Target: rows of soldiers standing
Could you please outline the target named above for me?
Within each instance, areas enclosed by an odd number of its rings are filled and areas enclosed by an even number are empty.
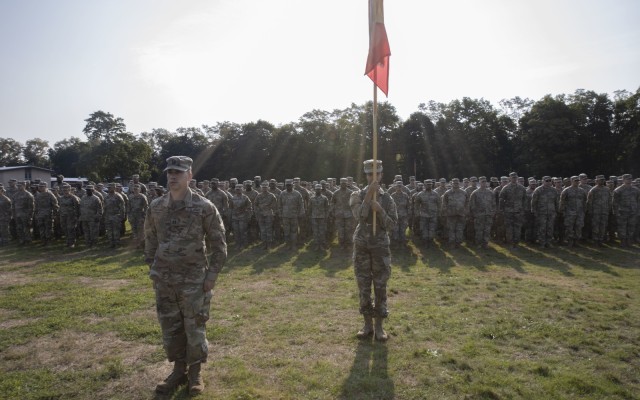
[[[540,180],[529,178],[525,187],[525,180],[514,172],[507,177],[450,179],[416,181],[413,176],[405,186],[400,175],[396,175],[388,190],[395,202],[398,214],[398,223],[391,234],[394,246],[406,244],[408,231],[417,243],[429,248],[437,239],[458,248],[464,241],[486,249],[490,241],[501,242],[516,248],[522,239],[548,248],[555,244],[577,245],[584,240],[589,240],[600,246],[619,239],[621,246],[630,246],[640,238],[640,181],[627,174],[620,177],[599,175],[592,181],[584,174],[564,179],[546,176]],[[295,177],[282,183],[257,176],[240,184],[235,177],[225,182],[215,178],[189,184],[192,190],[210,200],[222,214],[229,240],[234,240],[237,248],[241,249],[258,240],[265,249],[284,242],[290,249],[313,238],[313,247],[318,250],[326,249],[337,235],[339,247],[351,248],[355,223],[349,203],[351,193],[361,190],[351,177],[341,178],[337,186],[335,178],[309,183]],[[129,184],[129,192],[124,194],[122,185],[90,182],[82,188],[73,186],[59,179],[59,184],[50,190],[44,182],[37,183],[9,181],[6,188],[0,183],[0,244],[7,244],[11,238],[22,244],[28,244],[38,237],[44,246],[56,238],[65,237],[67,247],[75,247],[78,236],[83,236],[87,246],[94,246],[102,235],[112,247],[120,246],[120,238],[125,232],[125,221],[129,220],[134,245],[142,248],[144,240],[144,221],[147,209],[152,200],[163,195],[166,190],[155,182],[141,183],[135,174]]]

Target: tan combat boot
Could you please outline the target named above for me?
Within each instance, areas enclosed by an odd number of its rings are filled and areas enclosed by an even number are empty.
[[[368,337],[374,333],[373,322],[373,318],[370,316],[365,315],[364,318],[364,324],[363,328],[359,331],[357,332],[356,336],[361,339],[363,338],[367,338]]]
[[[375,319],[375,339],[379,341],[385,341],[389,338],[387,334],[384,330],[382,326],[383,320],[384,319],[379,317]]]
[[[177,389],[181,385],[187,382],[186,365],[185,361],[176,361],[172,372],[166,379],[158,384],[155,389],[157,393],[162,394],[166,394],[171,393]]]
[[[197,363],[190,366],[188,372],[188,378],[189,382],[188,386],[190,395],[197,395],[203,392],[204,388],[204,383],[201,377],[201,363]]]

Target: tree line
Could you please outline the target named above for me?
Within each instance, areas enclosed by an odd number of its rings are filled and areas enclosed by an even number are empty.
[[[501,176],[513,170],[524,176],[590,174],[640,174],[640,88],[634,93],[624,90],[615,92],[613,96],[580,89],[571,94],[548,95],[537,101],[518,97],[503,100],[496,106],[483,99],[464,98],[446,103],[431,102],[420,104],[407,120],[401,120],[390,102],[380,103],[378,109],[378,158],[384,162],[387,182],[396,174],[415,175],[418,179],[480,175]],[[172,155],[186,155],[194,158],[194,175],[198,181],[214,177],[248,179],[255,175],[282,180],[293,175],[313,179],[351,175],[362,182],[361,162],[372,155],[372,102],[331,111],[313,110],[302,115],[298,121],[277,126],[264,120],[241,124],[226,121],[198,127],[179,128],[174,131],[160,129],[134,134],[127,131],[124,121],[107,112],[97,111],[90,115],[83,130],[86,140],[74,136],[51,145],[41,138],[30,139],[23,145],[15,140],[0,138],[0,166],[28,164],[50,168],[57,174],[86,177],[95,181],[109,181],[119,177],[127,179],[134,173],[140,174],[142,179],[163,182],[162,169],[166,158]]]

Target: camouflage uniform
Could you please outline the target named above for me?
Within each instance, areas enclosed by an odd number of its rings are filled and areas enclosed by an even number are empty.
[[[208,356],[208,342],[206,338],[205,324],[209,317],[210,302],[213,291],[203,292],[203,283],[206,279],[215,281],[226,259],[227,251],[223,224],[220,215],[211,202],[191,191],[187,191],[184,200],[175,201],[167,194],[154,200],[148,208],[145,223],[145,259],[150,266],[149,276],[154,282],[158,318],[162,331],[164,348],[169,362],[180,361],[189,366],[206,361]]]
[[[475,240],[476,237],[475,232],[475,228],[474,217],[472,213],[468,212],[466,218],[464,233],[465,239],[469,241]],[[467,198],[470,199],[473,192],[478,189],[478,178],[474,176],[469,178],[469,185],[463,189],[467,194]]]
[[[39,190],[35,197],[35,219],[38,226],[38,230],[40,237],[45,244],[52,240],[53,232],[53,223],[54,215],[58,213],[59,207],[57,199],[55,195],[51,191],[47,190],[45,183],[39,183]],[[39,191],[41,187],[45,191]]]
[[[497,241],[506,241],[505,223],[504,216],[504,212],[499,208],[500,200],[500,193],[505,186],[508,182],[508,178],[504,176],[500,178],[500,183],[493,191],[496,203],[496,213],[492,229],[492,237]]]
[[[535,191],[537,184],[536,180],[533,178],[529,178],[529,184],[526,190],[525,214],[524,222],[523,227],[523,235],[525,240],[530,243],[535,243],[536,239],[536,232],[535,215],[531,209],[531,203],[534,191]]]
[[[397,216],[397,222],[394,229],[391,233],[393,242],[400,244],[404,244],[406,241],[405,233],[408,226],[411,206],[410,198],[404,191],[395,189],[390,192],[396,206]],[[401,183],[396,183],[396,185],[401,186]]]
[[[560,197],[560,209],[564,216],[564,220],[565,232],[569,243],[575,245],[577,240],[581,239],[585,213],[587,196],[583,189],[579,188],[577,184],[564,189]],[[578,178],[575,176],[575,182],[578,182]]]
[[[305,217],[305,209],[302,195],[297,191],[292,188],[281,192],[278,203],[279,209],[279,214],[282,220],[285,241],[293,248],[296,247],[298,230],[298,220]],[[287,180],[287,185],[292,185],[292,180]]]
[[[82,228],[86,244],[90,247],[97,243],[99,232],[99,226],[101,218],[103,214],[103,204],[99,197],[94,194],[96,193],[92,191],[91,195],[88,194],[82,197],[80,201],[80,221],[82,224]],[[93,186],[88,184],[87,189],[93,191]]]
[[[537,234],[538,244],[545,247],[550,247],[554,234],[555,219],[559,208],[559,195],[556,189],[544,181],[550,180],[550,177],[543,177],[543,185],[536,188],[533,194],[531,202],[531,211],[534,215],[536,220]]]
[[[115,184],[109,184],[109,192],[104,199],[104,206],[105,226],[107,238],[110,242],[112,248],[120,244],[121,222],[124,216],[125,208],[125,203],[122,197],[115,190]]]
[[[330,209],[328,198],[321,193],[322,187],[321,185],[316,185],[316,194],[309,199],[309,211],[315,245],[316,249],[324,248],[326,247],[327,227],[327,221]]]
[[[601,245],[604,240],[608,221],[609,211],[611,208],[611,191],[604,185],[604,176],[600,175],[595,178],[600,183],[592,188],[587,195],[587,208],[592,221],[592,239],[595,240],[598,245]]]
[[[425,181],[425,185],[426,189],[416,194],[414,198],[414,214],[415,218],[419,218],[421,236],[422,240],[426,242],[427,246],[431,244],[435,238],[437,229],[439,216],[441,212],[441,199],[438,193],[431,189],[433,185],[431,181]]]
[[[12,202],[10,198],[3,193],[5,193],[4,188],[0,188],[0,245],[9,243],[10,232],[9,228],[10,222],[12,218]]]
[[[468,198],[467,193],[458,186],[459,182],[458,178],[453,178],[452,183],[453,187],[445,192],[442,198],[442,209],[447,218],[448,236],[448,241],[450,245],[458,246],[462,243],[463,239],[466,213],[468,208]]]
[[[273,244],[273,222],[278,209],[276,196],[267,190],[263,189],[263,190],[255,199],[254,210],[260,229],[261,239],[265,247],[268,248]],[[269,186],[265,183],[261,184],[262,188],[267,188]]]
[[[20,183],[18,186],[18,190],[13,197],[13,215],[16,225],[17,238],[20,244],[31,243],[31,227],[34,209],[35,205],[33,196],[30,192],[26,190],[25,183]]]
[[[232,227],[237,248],[241,249],[248,244],[248,225],[253,213],[252,204],[248,196],[242,192],[242,187],[238,185],[234,188],[235,194],[232,198],[229,204],[230,206]]]
[[[76,234],[79,216],[80,216],[80,199],[76,196],[70,193],[70,187],[63,187],[63,194],[59,200],[60,220],[61,228],[66,238],[66,244],[69,248],[75,246],[76,240]]]
[[[631,244],[632,236],[635,230],[635,225],[637,216],[640,209],[640,189],[631,185],[631,174],[623,175],[624,184],[615,189],[613,200],[613,207],[617,221],[618,235],[622,245],[626,247]]]
[[[138,245],[142,245],[144,238],[144,223],[149,203],[147,197],[140,192],[136,193],[135,192],[129,195],[129,220],[131,227],[133,240]]]
[[[519,243],[520,239],[524,214],[524,209],[526,202],[526,189],[521,185],[513,181],[514,177],[518,179],[516,174],[511,172],[510,176],[511,182],[504,187],[500,192],[499,199],[499,208],[502,212],[504,216],[505,231],[507,243],[515,246]]]
[[[373,234],[373,211],[370,204],[365,199],[369,186],[358,192],[353,192],[350,199],[350,205],[354,216],[358,223],[354,233],[354,244],[353,257],[354,269],[359,291],[359,312],[366,317],[386,318],[388,315],[386,287],[391,274],[391,257],[389,233],[394,231],[397,220],[397,213],[395,203],[389,194],[379,189],[375,199],[385,211],[376,213],[376,232]],[[365,161],[365,172],[371,172],[373,160]],[[375,298],[372,303],[371,293],[372,283]],[[379,173],[382,169],[381,162],[377,161]]]
[[[469,211],[473,217],[475,236],[475,244],[484,248],[487,248],[491,235],[491,229],[496,209],[495,198],[493,193],[489,188],[481,187],[472,192],[469,201]],[[481,176],[480,181],[483,182],[487,182]]]
[[[332,210],[339,243],[342,246],[350,246],[352,243],[352,239],[354,228],[354,219],[349,204],[349,200],[353,191],[346,186],[347,180],[343,178],[340,178],[341,184],[339,189],[334,194],[332,198]]]
[[[9,181],[9,185],[6,189],[5,195],[13,202],[14,195],[18,192],[17,183],[17,179],[12,179]],[[11,237],[15,240],[17,238],[16,223],[13,215],[11,215],[9,228]]]

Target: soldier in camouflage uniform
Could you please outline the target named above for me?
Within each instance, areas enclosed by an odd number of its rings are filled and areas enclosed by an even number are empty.
[[[31,227],[35,205],[34,197],[27,189],[27,182],[19,182],[17,185],[18,190],[13,198],[13,217],[16,223],[17,238],[20,245],[31,243]]]
[[[17,183],[17,179],[9,179],[9,185],[6,189],[6,196],[13,201],[14,195],[18,192]],[[9,227],[11,237],[15,240],[17,240],[16,224],[12,214]]]
[[[591,239],[592,226],[591,225],[591,215],[589,211],[588,207],[585,207],[585,213],[583,225],[582,229],[581,238],[586,239]],[[588,175],[584,173],[580,173],[579,178],[580,182],[578,186],[580,188],[584,191],[587,196],[592,187],[589,183]]]
[[[496,203],[496,208],[497,210],[492,229],[492,236],[496,241],[500,241],[505,242],[506,238],[504,214],[499,207],[500,202],[499,197],[501,191],[509,182],[509,178],[505,176],[502,176],[498,185],[493,190],[494,195]]]
[[[63,184],[62,189],[62,195],[58,201],[59,205],[60,222],[61,228],[66,239],[66,246],[70,248],[75,247],[78,221],[80,214],[80,199],[71,193],[71,187],[67,184]]]
[[[284,236],[282,223],[281,218],[278,211],[274,217],[273,228],[274,241],[281,242]],[[282,190],[277,187],[277,181],[274,179],[269,179],[269,192],[275,195],[278,200],[282,191]]]
[[[132,188],[133,192],[129,196],[129,208],[128,212],[132,233],[132,238],[136,247],[143,247],[144,243],[144,223],[149,203],[146,196],[141,193],[141,186],[138,184],[134,184]]]
[[[332,212],[337,233],[339,245],[345,249],[351,247],[354,227],[354,219],[349,205],[349,201],[352,193],[352,190],[348,188],[348,182],[346,178],[340,178],[340,188],[334,192],[332,199]]]
[[[468,197],[466,192],[460,188],[460,182],[458,178],[454,178],[451,180],[452,188],[446,191],[442,198],[442,209],[447,218],[448,236],[448,240],[450,247],[454,247],[458,248],[463,241],[465,218],[468,208]]]
[[[522,235],[526,241],[533,244],[536,240],[536,236],[537,232],[535,226],[535,216],[531,210],[531,203],[534,191],[537,187],[537,182],[535,178],[531,177],[528,180],[528,185],[526,189],[526,200],[524,212],[525,217],[524,218],[523,231]]]
[[[126,224],[125,224],[129,217],[128,213],[129,209],[129,197],[123,191],[123,187],[120,183],[116,183],[115,191],[123,200],[125,205],[120,224],[120,237],[124,236],[126,232]]]
[[[607,241],[611,243],[615,240],[616,236],[617,229],[617,225],[616,216],[613,210],[613,200],[614,192],[616,188],[616,180],[614,176],[610,176],[609,180],[606,181],[606,185],[609,190],[611,195],[610,202],[611,206],[609,212],[607,228]]]
[[[327,237],[327,220],[329,215],[330,207],[328,198],[322,194],[322,185],[318,183],[315,187],[315,195],[310,198],[309,203],[309,210],[314,240],[314,249],[318,251],[327,247],[326,239]]]
[[[574,175],[571,179],[571,186],[563,190],[560,199],[560,209],[564,216],[564,221],[565,231],[569,246],[578,246],[578,242],[581,238],[584,221],[586,205],[587,195],[584,190],[579,187],[579,177]]]
[[[488,245],[491,235],[491,228],[496,209],[495,198],[493,193],[487,186],[487,181],[485,176],[479,177],[479,188],[472,192],[469,199],[469,210],[474,222],[475,244],[484,249],[488,249]]]
[[[564,217],[558,206],[558,211],[554,225],[554,236],[559,244],[563,244],[565,238]],[[553,184],[558,196],[558,199],[564,189],[563,182],[562,178],[555,177],[552,178]]]
[[[304,241],[311,235],[311,229],[308,212],[305,215],[298,218],[298,229],[301,239]],[[297,177],[293,179],[293,190],[299,192],[302,197],[305,211],[308,211],[309,202],[311,195],[310,191],[301,185],[301,179]],[[321,181],[324,182],[323,190],[323,194],[330,200],[331,194],[327,194],[327,184],[325,181]]]
[[[205,324],[209,317],[210,302],[215,283],[227,257],[227,251],[224,228],[220,215],[211,202],[188,189],[188,183],[192,176],[192,159],[184,156],[168,157],[166,169],[169,193],[153,201],[147,211],[145,222],[145,260],[150,268],[149,276],[154,283],[158,319],[162,330],[163,344],[168,360],[174,363],[173,371],[165,380],[157,385],[156,393],[168,394],[187,381],[190,395],[202,393],[204,385],[201,375],[201,364],[208,360],[208,347]]]
[[[47,189],[47,184],[41,181],[38,185],[38,192],[35,197],[35,218],[39,234],[44,246],[45,246],[52,240],[53,234],[53,221],[54,215],[58,213],[59,207],[57,199],[53,193]]]
[[[430,247],[435,239],[438,220],[441,213],[441,198],[433,189],[433,180],[425,180],[424,183],[425,190],[419,192],[414,195],[414,215],[416,219],[419,219],[421,238],[426,247]]]
[[[604,175],[596,175],[596,185],[589,192],[587,196],[587,207],[588,213],[591,217],[592,234],[592,238],[595,242],[597,246],[602,247],[606,231],[609,213],[611,206],[611,195],[610,191],[605,185],[605,179]]]
[[[396,245],[406,245],[406,230],[408,226],[411,207],[410,197],[403,190],[404,187],[401,181],[396,181],[393,188],[390,192],[396,206],[397,216],[397,220],[395,228],[392,232],[392,242]]]
[[[230,206],[232,226],[237,249],[243,249],[248,243],[248,225],[253,213],[252,204],[248,196],[244,194],[241,185],[236,185],[234,189],[235,194],[232,198],[229,204]]]
[[[140,193],[146,196],[147,194],[147,186],[141,182],[140,182],[139,178],[139,174],[133,174],[132,177],[133,184],[132,186],[137,184],[140,188]]]
[[[387,283],[391,274],[391,257],[389,233],[393,231],[397,222],[397,213],[394,201],[391,196],[380,188],[380,182],[382,178],[382,161],[375,161],[376,175],[376,180],[373,179],[374,165],[374,160],[366,160],[364,164],[364,171],[367,177],[368,186],[358,192],[353,192],[350,199],[350,205],[354,216],[358,222],[354,235],[353,264],[359,291],[360,312],[364,318],[364,326],[356,335],[360,338],[365,338],[374,333],[373,319],[375,316],[375,338],[382,341],[387,340],[388,336],[383,328],[383,319],[388,316],[387,299]],[[371,296],[372,284],[375,298],[373,303]],[[374,215],[376,219],[375,234],[373,228]]]
[[[632,185],[632,176],[629,174],[623,174],[623,184],[614,190],[613,208],[617,221],[618,235],[621,242],[621,247],[630,247],[632,244],[632,236],[635,230],[636,218],[640,209],[640,190]]]
[[[95,194],[93,185],[86,185],[86,195],[81,198],[80,203],[80,218],[79,220],[82,224],[82,228],[86,243],[88,247],[91,247],[97,243],[101,218],[103,214],[103,204],[99,197]]]
[[[465,224],[464,235],[466,240],[470,242],[475,239],[476,235],[475,234],[475,224],[473,220],[473,214],[469,212],[467,215],[467,219]],[[463,190],[467,193],[467,197],[470,199],[471,195],[474,191],[478,189],[478,177],[473,176],[468,179],[468,185]]]
[[[554,236],[554,230],[556,215],[559,208],[559,195],[557,191],[552,185],[552,178],[545,175],[542,179],[542,185],[536,188],[531,199],[531,211],[534,215],[536,221],[535,225],[537,229],[537,240],[539,245],[547,248],[551,247],[551,242]]]
[[[282,220],[285,241],[292,251],[296,249],[299,221],[300,219],[305,217],[305,208],[303,198],[299,191],[293,190],[293,180],[290,179],[286,179],[285,184],[286,190],[281,192],[278,203],[279,209],[279,214]]]
[[[500,191],[499,200],[499,208],[502,212],[504,217],[505,231],[507,244],[511,244],[512,248],[516,248],[520,240],[523,220],[524,218],[524,210],[526,202],[526,189],[521,185],[517,183],[518,176],[514,171],[509,174],[510,182]]]
[[[255,199],[253,206],[255,215],[258,222],[264,249],[269,249],[273,244],[273,223],[275,216],[278,211],[277,199],[275,195],[269,191],[268,183],[265,181],[260,184],[261,190],[260,194]]]
[[[120,226],[125,210],[125,203],[120,194],[116,192],[116,183],[108,183],[108,193],[104,199],[104,219],[107,239],[110,243],[112,249],[119,245],[120,239]]]
[[[10,198],[5,195],[5,191],[4,186],[0,183],[0,245],[4,245],[9,243],[10,232],[9,229],[9,225],[12,218],[12,202]]]

